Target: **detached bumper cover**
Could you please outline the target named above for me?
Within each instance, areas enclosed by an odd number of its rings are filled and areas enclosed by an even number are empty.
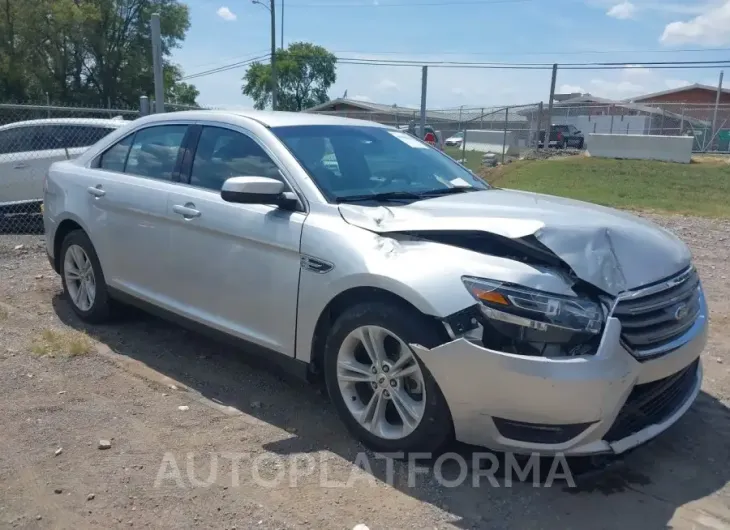
[[[641,362],[625,349],[620,340],[621,324],[616,318],[609,318],[596,355],[561,359],[520,356],[488,349],[464,339],[458,339],[433,349],[428,349],[416,344],[411,345],[437,381],[450,407],[457,440],[498,450],[531,453],[581,455],[603,453],[620,453],[645,442],[662,432],[678,420],[693,403],[701,387],[702,368],[698,358],[707,341],[707,307],[702,295],[700,313],[694,325],[686,334],[682,345],[660,357]],[[573,429],[580,432],[569,440],[559,443],[541,443],[505,437],[495,424],[494,417],[521,424]],[[643,414],[643,421],[631,420],[631,412]],[[636,411],[630,407],[644,404],[644,409]]]

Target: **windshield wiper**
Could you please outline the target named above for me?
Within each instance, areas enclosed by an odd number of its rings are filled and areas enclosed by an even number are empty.
[[[425,197],[430,197],[462,193],[477,191],[481,191],[485,190],[481,188],[471,187],[455,186],[457,187],[430,190],[423,192],[419,193],[420,196]]]
[[[340,196],[335,198],[335,201],[339,203],[348,202],[381,201],[391,201],[414,200],[418,200],[422,198],[420,194],[403,191],[394,191],[390,192],[387,192],[368,194],[345,196]]]

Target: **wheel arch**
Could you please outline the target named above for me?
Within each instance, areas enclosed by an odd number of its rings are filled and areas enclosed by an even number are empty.
[[[310,373],[315,374],[321,373],[325,342],[332,326],[338,317],[347,309],[357,304],[372,302],[381,302],[390,303],[401,307],[409,311],[416,311],[428,319],[432,319],[434,323],[442,326],[445,334],[446,330],[437,317],[425,312],[412,302],[402,296],[382,287],[366,286],[358,286],[343,290],[333,297],[325,306],[318,317],[311,340],[310,361]]]
[[[88,232],[80,220],[72,217],[68,217],[59,223],[53,235],[53,262],[54,270],[58,273],[60,273],[61,255],[61,247],[66,236],[73,231],[78,230],[82,230],[90,237]]]

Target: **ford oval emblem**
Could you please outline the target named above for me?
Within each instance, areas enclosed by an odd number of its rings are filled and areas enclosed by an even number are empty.
[[[674,312],[674,319],[678,321],[682,320],[683,318],[687,316],[689,310],[687,304],[683,303],[678,305],[677,305]]]

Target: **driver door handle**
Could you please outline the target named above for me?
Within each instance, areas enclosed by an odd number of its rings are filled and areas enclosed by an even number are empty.
[[[201,216],[201,212],[193,207],[195,206],[191,203],[184,205],[174,205],[172,209],[176,213],[182,215],[184,218],[189,219],[196,218]]]

